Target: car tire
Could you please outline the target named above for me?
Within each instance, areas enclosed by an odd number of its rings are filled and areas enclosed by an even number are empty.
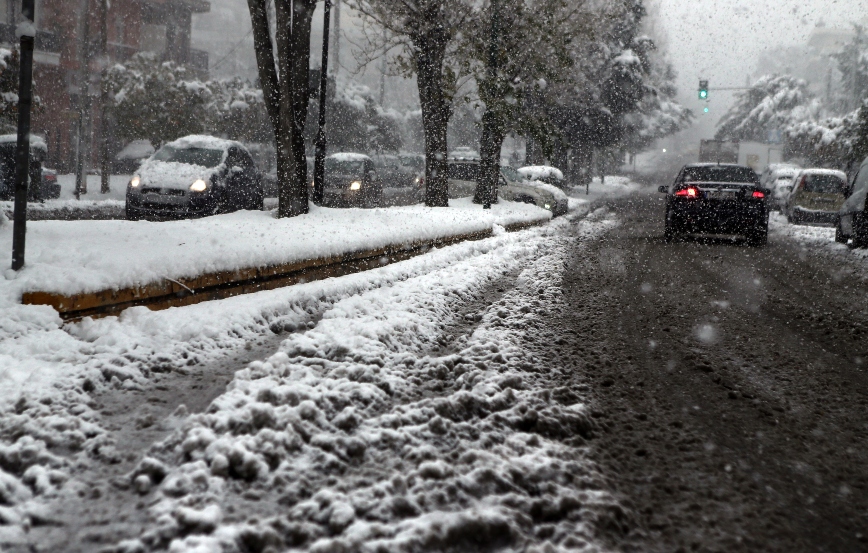
[[[838,243],[845,244],[848,242],[848,238],[844,235],[841,226],[841,222],[839,217],[836,222],[835,229],[835,236],[834,240]]]
[[[141,214],[134,210],[129,208],[129,206],[125,206],[125,219],[128,221],[139,221],[141,218]]]

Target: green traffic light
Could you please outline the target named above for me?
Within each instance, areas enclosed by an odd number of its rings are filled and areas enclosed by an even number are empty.
[[[707,113],[709,112],[709,108],[707,107],[705,107],[703,111],[705,112],[703,113]]]
[[[708,97],[708,90],[707,90],[701,89],[703,90],[699,90],[699,99],[702,100],[706,100]]]

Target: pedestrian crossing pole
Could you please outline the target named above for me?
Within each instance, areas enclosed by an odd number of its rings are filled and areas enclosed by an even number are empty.
[[[13,227],[12,269],[16,271],[24,267],[27,208],[27,200],[30,158],[30,144],[33,54],[36,30],[34,22],[35,0],[23,0],[21,14],[23,18],[16,28],[16,32],[20,40],[20,61],[17,139]],[[31,183],[36,187],[40,183]]]

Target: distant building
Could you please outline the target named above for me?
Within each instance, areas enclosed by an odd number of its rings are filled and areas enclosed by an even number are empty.
[[[36,0],[36,18],[37,32],[34,57],[34,77],[43,110],[33,116],[33,133],[45,136],[49,150],[46,164],[62,171],[71,171],[74,165],[77,129],[92,72],[99,72],[100,35],[103,25],[106,30],[108,63],[122,63],[138,52],[151,51],[168,60],[183,64],[197,72],[200,78],[208,78],[208,52],[191,48],[192,15],[210,11],[210,3],[205,0]],[[7,48],[16,43],[15,24],[19,18],[20,0],[0,0],[0,44]],[[92,100],[98,102],[98,91],[89,90]],[[109,5],[104,24],[102,18],[102,7]],[[94,130],[99,130],[100,122],[97,115],[93,124]],[[113,145],[116,152],[123,145]]]

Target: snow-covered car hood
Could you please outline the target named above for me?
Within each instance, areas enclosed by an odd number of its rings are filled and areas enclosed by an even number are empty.
[[[212,176],[222,168],[222,164],[212,168],[182,163],[157,161],[152,159],[143,163],[137,173],[141,180],[141,187],[155,187],[171,189],[180,189],[187,190],[194,181],[202,179],[209,183]]]
[[[556,180],[560,182],[564,181],[564,177],[563,172],[556,168],[549,166],[528,166],[517,169],[517,171],[529,180],[536,181],[547,179]]]

